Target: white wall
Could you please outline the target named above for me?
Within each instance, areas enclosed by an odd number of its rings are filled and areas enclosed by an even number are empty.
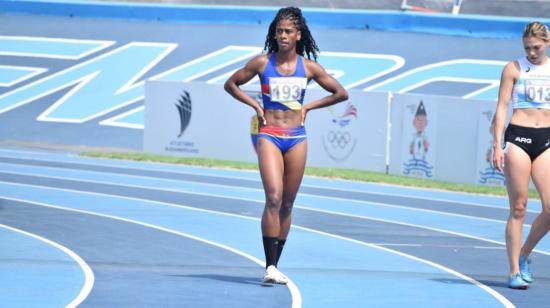
[[[327,108],[310,111],[305,125],[308,137],[308,166],[368,170],[393,174],[427,178],[463,183],[503,185],[503,175],[495,172],[485,158],[492,142],[489,127],[494,112],[495,102],[471,100],[442,96],[407,94],[392,95],[385,92],[367,92],[351,90],[349,100]],[[255,114],[251,108],[235,100],[225,92],[219,84],[147,81],[145,88],[145,115],[144,152],[193,157],[200,157],[236,161],[257,162],[250,136],[250,120]],[[418,145],[418,139],[414,138],[416,131],[413,120],[421,100],[423,102],[428,122],[423,135],[428,141],[428,150],[421,156],[417,150],[414,157],[409,150],[410,145],[414,140]],[[175,104],[184,90],[189,93],[191,100],[191,113],[189,123],[180,138],[180,118]],[[306,102],[328,94],[320,89],[307,89]],[[244,87],[250,95],[256,97],[259,90],[255,87]]]

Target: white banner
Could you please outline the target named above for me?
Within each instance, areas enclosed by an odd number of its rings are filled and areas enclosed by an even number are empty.
[[[488,101],[480,104],[479,120],[478,125],[478,153],[477,162],[478,178],[477,180],[478,184],[491,185],[505,185],[505,177],[503,173],[498,171],[493,165],[492,161],[493,155],[493,138],[492,133],[494,126],[494,117],[496,105],[496,102],[492,102]]]
[[[430,178],[434,176],[435,155],[437,142],[436,138],[437,126],[437,104],[430,100],[425,101],[421,98],[418,102],[414,99],[403,105],[403,133],[404,139],[401,145],[402,149],[402,157],[404,157],[402,168],[402,174],[426,178]]]
[[[252,110],[243,104],[238,104],[228,97],[221,87],[202,83],[147,81],[145,85],[145,112],[144,151],[149,152],[170,155],[240,161],[256,162],[256,157],[249,138],[249,120]]]
[[[348,101],[322,109],[310,111],[306,125],[308,136],[308,145],[310,153],[308,158],[310,166],[357,169],[386,172],[387,141],[388,137],[388,94],[383,92],[377,93],[370,93],[351,90]],[[327,93],[319,90],[311,94],[310,99],[318,98]]]
[[[147,81],[145,88],[145,112],[144,151],[171,155],[210,158],[226,160],[257,162],[251,134],[251,121],[256,113],[249,107],[233,99],[220,85],[197,83]],[[315,167],[346,168],[385,172],[388,130],[388,95],[384,93],[368,93],[360,91],[350,91],[350,97],[348,101],[327,108],[310,111],[305,123],[308,139],[308,166]],[[328,95],[326,91],[319,89],[307,89],[306,102]],[[251,96],[259,100],[259,90],[255,87],[249,86],[243,89]]]
[[[495,106],[493,102],[481,101],[442,96],[410,94],[397,94],[390,99],[387,92],[367,92],[351,90],[348,101],[330,107],[310,111],[305,123],[308,141],[308,166],[315,167],[357,169],[454,182],[476,184],[503,185],[503,175],[495,171],[490,164],[492,142],[490,128]],[[146,81],[144,148],[145,152],[236,161],[257,162],[253,144],[254,136],[251,132],[251,122],[255,117],[254,111],[246,105],[237,101],[227,94],[220,85],[200,83]],[[316,88],[307,90],[306,103],[328,94],[321,89]],[[258,86],[245,86],[245,91],[254,98],[260,99]]]
[[[478,178],[477,166],[479,106],[486,101],[467,100],[458,98],[443,96],[411,94],[398,94],[393,97],[392,101],[391,146],[389,171],[393,174],[435,179],[463,183],[476,183]]]

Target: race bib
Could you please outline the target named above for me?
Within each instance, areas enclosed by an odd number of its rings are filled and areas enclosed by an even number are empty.
[[[526,101],[530,102],[539,103],[543,103],[550,104],[550,80],[546,79],[525,79],[525,95]]]
[[[299,101],[302,97],[302,90],[306,88],[307,83],[307,79],[302,77],[271,77],[269,81],[271,101],[276,102],[284,102]]]

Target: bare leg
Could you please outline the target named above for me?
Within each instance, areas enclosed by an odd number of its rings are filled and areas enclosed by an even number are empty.
[[[280,230],[279,239],[284,240],[287,238],[291,224],[291,218],[292,208],[302,180],[305,167],[307,152],[307,140],[305,140],[296,145],[285,154],[284,159],[284,163],[285,167],[283,185],[283,199],[279,214],[280,224]]]
[[[547,150],[534,160],[532,167],[532,173],[531,175],[534,183],[541,198],[542,204],[542,210],[533,223],[527,239],[522,249],[522,255],[527,256],[530,254],[536,245],[547,233],[550,229],[550,154],[550,150]]]
[[[283,157],[279,149],[271,142],[263,138],[258,138],[258,148],[259,167],[265,194],[266,201],[262,217],[261,224],[262,235],[270,237],[279,237],[280,231],[279,212],[282,204],[283,188],[283,181],[284,165]]]
[[[506,245],[510,269],[510,274],[514,274],[519,272],[519,264],[518,262],[520,253],[522,237],[522,229],[525,216],[528,196],[528,187],[531,170],[531,162],[529,157],[522,149],[512,144],[508,144],[509,149],[505,157],[505,164],[506,184],[508,192],[510,207],[510,212],[506,228]]]

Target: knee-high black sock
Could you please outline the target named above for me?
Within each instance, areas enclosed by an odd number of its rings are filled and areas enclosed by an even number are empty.
[[[277,237],[268,237],[264,236],[263,239],[263,244],[266,261],[266,268],[271,265],[275,265],[276,267],[278,252],[278,242],[279,242]]]
[[[275,265],[277,266],[285,244],[286,242],[286,240],[283,240],[279,239],[278,242],[277,256]]]

